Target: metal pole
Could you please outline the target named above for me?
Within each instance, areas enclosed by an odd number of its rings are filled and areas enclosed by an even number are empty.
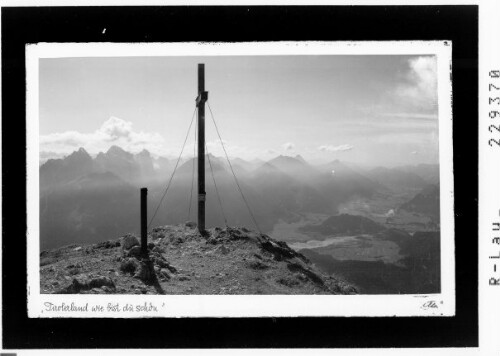
[[[206,198],[205,185],[205,103],[208,98],[208,92],[205,91],[205,71],[204,64],[198,64],[198,96],[196,100],[198,108],[198,228],[199,232],[203,234],[205,231],[205,202]]]
[[[147,188],[141,188],[141,243],[141,253],[144,257],[148,255],[147,246],[147,192]]]

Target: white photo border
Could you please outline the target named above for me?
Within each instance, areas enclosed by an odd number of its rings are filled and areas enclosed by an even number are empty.
[[[444,41],[305,42],[199,43],[50,43],[30,44],[26,46],[26,78],[27,191],[27,225],[28,317],[33,318],[89,318],[196,317],[326,317],[428,316],[455,316],[455,257],[453,161],[451,58],[452,42]],[[40,294],[39,181],[39,58],[92,57],[198,56],[225,56],[276,55],[436,55],[438,68],[438,97],[441,235],[441,292],[436,294],[394,295],[88,295],[66,295]],[[92,312],[92,306],[114,304],[127,304],[156,306],[157,312]],[[87,311],[48,311],[46,302],[56,306],[87,305]],[[425,308],[429,301],[435,302],[437,308]]]

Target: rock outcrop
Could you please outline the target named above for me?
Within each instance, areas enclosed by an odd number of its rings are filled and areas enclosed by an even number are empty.
[[[205,236],[201,236],[193,224],[183,224],[174,226],[164,226],[153,229],[148,236],[148,253],[146,257],[141,254],[139,239],[132,235],[126,235],[117,240],[111,240],[88,246],[69,246],[41,253],[41,289],[42,293],[180,294],[354,294],[358,292],[354,286],[332,275],[326,275],[318,270],[306,257],[290,248],[286,243],[275,240],[266,235],[244,228],[229,227],[209,229]]]

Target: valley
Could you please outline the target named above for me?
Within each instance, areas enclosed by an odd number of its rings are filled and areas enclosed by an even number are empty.
[[[206,173],[207,208],[206,223],[208,228],[235,226],[259,229],[303,254],[322,271],[341,276],[355,285],[361,293],[371,294],[418,293],[437,293],[440,289],[439,181],[435,179],[440,167],[431,165],[394,168],[363,168],[336,160],[324,165],[311,165],[300,156],[279,156],[269,161],[248,161],[238,158],[233,159],[233,167],[238,177],[239,185],[254,213],[258,226],[252,220],[236,186],[226,160],[207,154]],[[176,165],[165,157],[154,158],[146,150],[134,155],[114,145],[106,152],[101,152],[94,159],[82,148],[67,157],[49,160],[40,167],[40,250],[51,249],[67,245],[97,243],[139,231],[139,187],[148,186],[148,210],[153,212],[159,207],[153,226],[173,225],[196,219],[192,172],[197,169],[197,162],[186,158],[180,163],[163,204],[157,206],[164,192],[164,184]],[[218,190],[221,200],[215,198]]]
[[[438,224],[429,216],[397,208],[411,199],[411,193],[391,196],[377,195],[371,199],[356,198],[339,206],[339,214],[334,217],[333,225],[337,228],[344,226],[345,231],[329,232],[328,220],[332,218],[324,214],[300,214],[298,221],[292,222],[281,221],[275,225],[270,235],[278,240],[285,241],[290,247],[303,254],[327,273],[336,273],[355,284],[361,293],[374,294],[395,294],[436,293],[440,290],[438,285],[440,266]],[[360,230],[366,219],[375,223],[370,234]],[[424,234],[425,238],[419,238],[419,234]],[[418,242],[420,246],[414,246]]]

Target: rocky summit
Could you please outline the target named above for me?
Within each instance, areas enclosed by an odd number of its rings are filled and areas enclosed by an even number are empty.
[[[194,223],[187,223],[182,225],[157,227],[148,234],[148,251],[147,256],[142,255],[138,237],[126,235],[118,239],[85,246],[73,245],[51,250],[45,250],[40,253],[41,293],[62,294],[86,293],[91,294],[306,294],[356,294],[357,290],[354,286],[332,275],[326,275],[318,270],[306,257],[290,248],[286,243],[275,240],[266,235],[243,228],[226,227],[209,229],[204,236],[200,235]]]

